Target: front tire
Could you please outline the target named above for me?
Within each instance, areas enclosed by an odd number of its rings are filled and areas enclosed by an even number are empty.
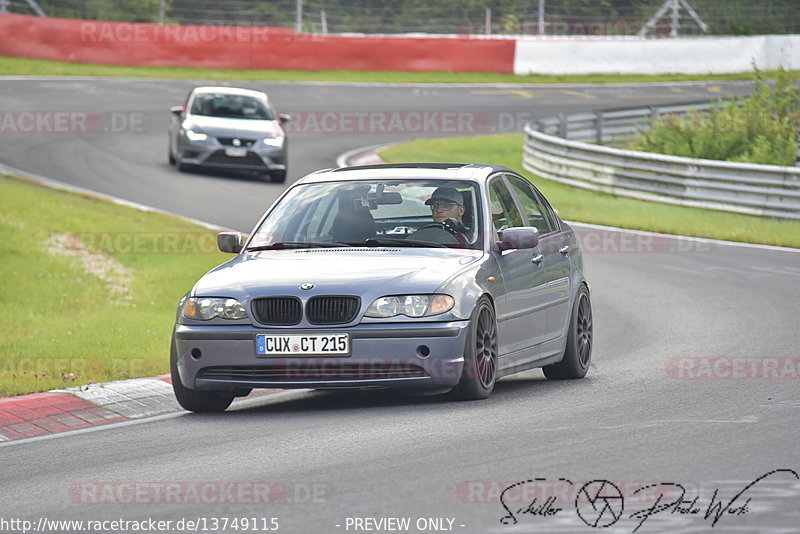
[[[563,358],[560,362],[543,367],[543,371],[546,377],[551,380],[576,379],[583,378],[586,374],[590,365],[593,340],[593,325],[591,303],[587,287],[582,283],[575,298],[567,337],[567,341]]]
[[[278,170],[276,171],[270,171],[268,175],[269,179],[272,183],[284,183],[286,179],[287,174],[287,170]]]
[[[478,302],[472,315],[470,329],[470,334],[464,357],[464,365],[459,383],[453,391],[457,398],[464,400],[478,400],[488,398],[492,391],[496,382],[498,354],[498,336],[494,310],[488,298],[482,297]]]
[[[187,388],[182,384],[177,367],[177,351],[174,338],[171,344],[170,366],[171,372],[171,380],[174,393],[178,402],[184,409],[195,412],[222,412],[232,403],[235,393],[231,392],[200,391]]]

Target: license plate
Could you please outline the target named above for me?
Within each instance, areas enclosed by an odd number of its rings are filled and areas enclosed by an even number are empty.
[[[245,148],[226,148],[225,151],[226,155],[230,157],[245,157],[247,153],[247,149]]]
[[[350,341],[349,334],[318,334],[296,335],[266,334],[258,334],[256,338],[256,354],[263,356],[293,356],[350,355]]]

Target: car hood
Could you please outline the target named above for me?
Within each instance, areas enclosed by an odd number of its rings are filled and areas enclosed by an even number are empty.
[[[193,294],[199,296],[231,297],[241,299],[272,295],[296,295],[301,297],[319,295],[358,295],[366,298],[390,294],[415,293],[433,293],[444,282],[460,271],[475,265],[483,256],[483,251],[433,248],[350,248],[342,249],[319,248],[313,249],[267,251],[242,254],[206,274],[194,287]],[[312,290],[301,290],[300,285],[315,284]]]
[[[207,134],[214,136],[233,137],[262,137],[269,133],[282,133],[282,129],[277,120],[260,120],[229,118],[211,117],[206,116],[192,115],[184,122],[184,128],[196,128]]]

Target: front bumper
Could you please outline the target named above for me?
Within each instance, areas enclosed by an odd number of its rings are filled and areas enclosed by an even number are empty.
[[[213,141],[193,142],[186,139],[180,139],[179,144],[178,160],[183,164],[210,168],[229,170],[274,171],[286,170],[286,147],[273,147],[257,143],[251,147],[247,147],[245,156],[226,156],[226,148],[230,148]]]
[[[389,324],[364,324],[346,328],[273,330],[246,325],[228,326],[191,326],[178,324],[175,328],[177,366],[181,381],[187,388],[201,390],[236,390],[250,388],[383,388],[436,389],[452,388],[460,381],[469,326],[469,321],[452,322]],[[344,357],[318,356],[289,357],[256,356],[256,335],[266,333],[275,334],[350,333],[351,355]]]

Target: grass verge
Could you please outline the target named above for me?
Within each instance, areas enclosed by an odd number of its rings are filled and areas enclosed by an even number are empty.
[[[433,72],[327,71],[232,70],[216,69],[164,67],[135,67],[83,64],[18,58],[0,57],[0,75],[135,77],[214,80],[283,81],[374,82],[393,83],[569,83],[567,84],[702,81],[747,80],[754,79],[754,73],[692,75],[680,74],[650,75],[597,74],[585,75],[521,75],[490,73]],[[763,78],[772,79],[778,75],[778,71],[765,71],[761,73]],[[794,73],[800,75],[800,71],[788,71]]]
[[[536,176],[530,173],[521,172],[539,188],[564,219],[576,221],[673,234],[800,248],[800,221],[789,221],[728,213],[710,210],[654,203],[575,188]],[[381,157],[388,162],[420,161],[474,162],[503,165],[516,170],[522,170],[521,161],[523,134],[504,134],[487,136],[427,139],[421,139],[394,146],[382,151]]]
[[[0,288],[0,323],[4,328],[0,344],[0,397],[96,382],[155,375],[168,372],[169,341],[177,302],[201,275],[230,256],[217,252],[215,233],[181,219],[120,206],[98,198],[54,190],[14,177],[0,174]]]

